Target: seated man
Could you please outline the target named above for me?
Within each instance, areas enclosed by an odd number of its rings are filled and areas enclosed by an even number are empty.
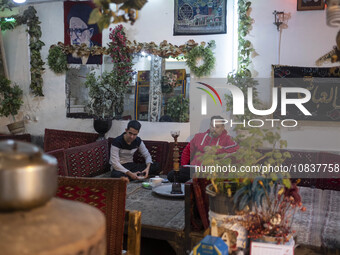
[[[225,120],[220,116],[212,116],[210,123],[210,129],[203,133],[197,133],[194,137],[190,142],[184,149],[181,156],[181,166],[179,174],[179,180],[177,181],[184,183],[190,179],[190,167],[182,167],[188,165],[195,165],[199,166],[202,164],[198,158],[200,156],[196,153],[200,152],[203,153],[208,150],[213,146],[221,146],[221,149],[218,150],[218,153],[232,153],[238,150],[239,146],[227,133],[225,129],[223,124],[215,124],[214,128],[214,120]],[[169,181],[174,182],[174,171],[170,171],[167,177]]]
[[[141,176],[146,178],[150,175],[157,175],[160,171],[158,163],[152,163],[152,159],[150,154],[140,137],[137,136],[142,125],[137,120],[131,120],[128,124],[126,129],[124,133],[113,140],[111,147],[110,163],[111,165],[111,177],[118,178],[123,176],[128,177],[133,180],[139,179]],[[145,159],[145,164],[139,164],[133,162],[133,155],[138,149]]]

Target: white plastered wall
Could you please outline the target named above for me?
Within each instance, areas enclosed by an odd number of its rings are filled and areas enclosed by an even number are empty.
[[[287,28],[283,30],[282,35],[280,65],[313,66],[316,59],[331,49],[335,43],[335,37],[338,29],[327,27],[325,19],[325,11],[316,11],[296,12],[296,0],[253,0],[251,13],[254,23],[249,37],[256,51],[254,55],[252,67],[255,78],[268,78],[268,83],[260,84],[261,99],[270,100],[270,90],[271,64],[278,64],[278,32],[273,24],[274,18],[273,10],[284,11],[290,15]],[[55,75],[46,65],[46,70],[43,76],[45,97],[41,98],[32,97],[28,92],[30,75],[29,70],[28,40],[25,25],[12,31],[3,32],[10,78],[25,90],[25,103],[20,116],[29,116],[30,120],[26,121],[26,131],[34,135],[42,135],[45,128],[51,128],[95,132],[92,126],[92,120],[74,119],[66,118],[65,97],[65,75]],[[164,40],[177,45],[182,44],[192,38],[197,42],[215,40],[216,44],[215,54],[216,58],[216,67],[209,78],[224,78],[232,70],[235,57],[232,52],[233,1],[228,1],[228,33],[219,35],[193,36],[173,36],[174,7],[172,1],[150,0],[139,13],[139,18],[134,25],[122,24],[126,27],[128,39],[143,42],[152,42],[159,43]],[[283,138],[288,139],[290,148],[302,149],[339,151],[340,125],[335,123],[305,122],[297,130],[289,131],[282,131]],[[43,34],[41,39],[47,45],[42,48],[42,58],[46,62],[49,46],[63,40],[64,35],[63,22],[63,4],[59,2],[35,5],[41,24]],[[182,131],[178,141],[188,141],[190,134],[190,123],[160,123],[142,122],[141,137],[148,140],[158,140],[173,141],[169,131],[176,129]],[[126,121],[115,121],[107,136],[115,136],[122,133],[126,125]],[[6,118],[0,118],[0,132],[8,132],[6,126],[10,121]],[[103,34],[103,46],[108,42],[108,29]]]

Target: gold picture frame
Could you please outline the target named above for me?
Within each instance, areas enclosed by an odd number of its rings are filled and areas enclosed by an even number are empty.
[[[325,8],[325,4],[324,0],[316,0],[318,1],[312,0],[297,0],[297,11],[301,11],[318,10],[323,10]]]

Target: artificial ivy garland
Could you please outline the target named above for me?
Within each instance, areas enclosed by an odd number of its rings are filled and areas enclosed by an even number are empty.
[[[197,46],[189,51],[186,56],[186,63],[192,72],[198,77],[203,77],[201,76],[209,75],[213,69],[215,64],[215,58],[211,49],[211,48],[215,46],[215,42],[214,41],[210,41],[207,47],[204,47],[204,45]],[[204,62],[201,66],[197,66],[197,59],[202,58]]]
[[[42,34],[41,29],[39,24],[41,23],[36,15],[36,11],[34,7],[30,6],[24,11],[23,15],[16,15],[12,17],[16,21],[14,25],[12,20],[7,24],[2,24],[6,21],[3,18],[1,21],[1,28],[8,29],[13,29],[18,26],[23,24],[27,24],[27,31],[30,36],[29,46],[30,48],[30,61],[31,69],[30,67],[31,75],[31,81],[30,88],[32,92],[35,96],[44,96],[42,90],[43,83],[42,74],[45,69],[43,68],[44,62],[41,57],[40,51],[45,44],[40,40]]]
[[[48,57],[48,65],[52,71],[53,71],[58,74],[64,73],[67,69],[68,71],[67,64],[67,57],[65,53],[63,52],[61,48],[54,46],[55,47],[50,47]]]

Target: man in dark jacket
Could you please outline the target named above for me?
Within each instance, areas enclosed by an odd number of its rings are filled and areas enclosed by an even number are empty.
[[[179,182],[187,182],[190,178],[190,167],[184,167],[187,165],[195,166],[199,166],[202,164],[198,158],[199,157],[198,152],[203,153],[210,149],[213,146],[218,146],[222,147],[217,150],[217,154],[228,153],[234,153],[239,149],[239,145],[228,135],[225,129],[223,124],[215,124],[213,120],[225,120],[220,116],[212,116],[210,123],[210,128],[205,132],[196,134],[189,144],[185,147],[182,153],[181,158],[181,167],[179,175]],[[169,181],[173,182],[174,178],[174,171],[170,171],[168,174]]]
[[[118,178],[124,176],[130,177],[128,179],[136,180],[142,178],[146,178],[150,175],[157,175],[160,171],[158,163],[153,163],[151,156],[141,138],[137,136],[141,127],[141,125],[137,120],[133,120],[129,122],[127,127],[124,133],[113,140],[111,147],[110,161],[111,167],[111,177]],[[133,162],[133,155],[138,149],[145,159],[145,164],[139,164]]]

